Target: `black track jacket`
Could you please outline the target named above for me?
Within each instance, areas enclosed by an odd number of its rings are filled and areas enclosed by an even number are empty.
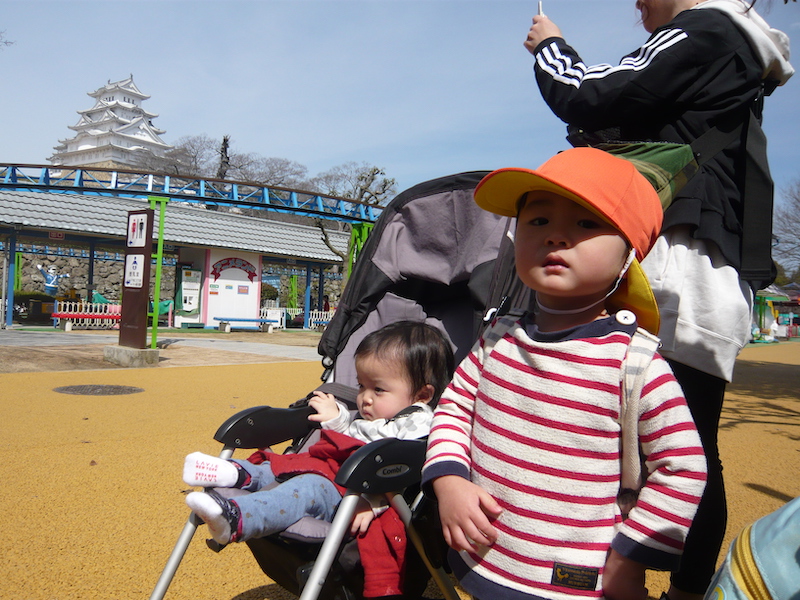
[[[616,127],[615,138],[626,141],[661,141],[689,143],[730,114],[744,117],[760,92],[764,68],[749,42],[726,14],[719,10],[684,10],[668,24],[656,30],[642,47],[623,58],[619,65],[586,66],[577,53],[562,38],[552,38],[540,43],[535,52],[535,75],[543,97],[557,116],[570,125],[590,132]],[[740,267],[741,205],[736,165],[740,145],[738,141],[706,164],[679,194],[665,214],[664,230],[677,225],[691,225],[695,238],[713,241],[733,267]]]

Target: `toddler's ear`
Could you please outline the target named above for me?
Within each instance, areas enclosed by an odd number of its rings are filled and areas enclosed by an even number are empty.
[[[430,384],[427,384],[417,392],[414,398],[414,403],[419,402],[428,403],[433,399],[435,392],[434,386]]]

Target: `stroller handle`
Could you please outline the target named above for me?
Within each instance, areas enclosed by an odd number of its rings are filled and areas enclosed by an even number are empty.
[[[246,409],[235,414],[226,420],[218,429],[214,436],[215,440],[230,448],[253,449],[266,447],[303,436],[317,425],[309,421],[307,417],[315,412],[313,408],[307,406],[299,408],[277,408],[266,406],[259,406]]]
[[[372,442],[360,448],[346,459],[336,475],[335,482],[346,488],[360,493],[381,494],[397,491],[419,483],[421,470],[424,461],[427,444],[426,439],[403,440],[394,438],[387,438]]]

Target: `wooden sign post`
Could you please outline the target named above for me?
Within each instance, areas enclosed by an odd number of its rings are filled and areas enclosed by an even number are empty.
[[[128,221],[125,266],[123,285],[123,297],[120,327],[119,345],[139,349],[146,348],[147,323],[149,308],[154,212],[151,208],[128,212]]]

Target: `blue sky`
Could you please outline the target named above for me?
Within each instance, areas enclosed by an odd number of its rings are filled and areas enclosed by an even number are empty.
[[[542,102],[532,74],[532,58],[522,45],[537,4],[534,0],[258,0],[239,1],[129,0],[5,0],[0,15],[0,29],[13,44],[0,51],[0,120],[0,162],[45,164],[58,140],[71,137],[78,111],[93,105],[86,93],[132,74],[139,89],[152,97],[143,106],[160,116],[153,123],[166,131],[162,138],[170,144],[187,135],[232,136],[235,150],[289,159],[307,166],[310,176],[349,161],[378,165],[398,181],[399,191],[425,180],[457,172],[513,166],[536,166],[567,145],[564,126]],[[615,62],[646,40],[632,0],[544,0],[544,9],[588,63]],[[800,178],[799,74],[768,99],[765,123],[774,178],[779,189]],[[771,10],[760,10],[769,21],[800,41],[800,4],[772,0]]]

